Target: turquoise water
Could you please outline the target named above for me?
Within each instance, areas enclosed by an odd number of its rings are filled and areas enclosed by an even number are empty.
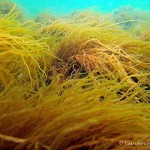
[[[13,0],[18,4],[19,4],[26,13],[31,16],[35,16],[40,13],[46,10],[48,10],[55,14],[59,14],[59,15],[75,11],[87,9],[93,7],[94,10],[97,10],[102,12],[107,13],[113,10],[123,6],[131,6],[132,8],[146,10],[150,10],[150,0]]]

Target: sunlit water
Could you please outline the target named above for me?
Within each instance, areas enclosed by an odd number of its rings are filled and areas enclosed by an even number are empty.
[[[136,9],[146,10],[150,10],[150,0],[14,0],[15,2],[16,3],[21,6],[22,10],[24,10],[26,14],[30,15],[31,16],[35,16],[44,11],[47,10],[51,11],[54,14],[61,15],[75,11],[82,10],[90,8],[93,8],[94,10],[106,13],[110,12],[115,9],[125,6],[129,6]]]

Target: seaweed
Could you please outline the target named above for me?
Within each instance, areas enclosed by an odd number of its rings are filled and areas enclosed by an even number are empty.
[[[2,15],[3,16],[4,16],[10,13],[14,5],[16,5],[16,7],[14,8],[13,12],[18,14],[17,17],[18,20],[22,22],[23,22],[28,19],[27,18],[25,15],[21,10],[21,8],[17,5],[15,3],[14,1],[6,0],[0,0],[0,19]]]
[[[118,9],[113,12],[113,17],[114,21],[118,23],[119,22],[124,22],[121,26],[124,30],[128,30],[134,34],[136,36],[145,41],[149,41],[150,36],[149,33],[150,27],[149,29],[150,24],[150,20],[149,18],[150,12],[148,11],[142,11],[137,9],[133,9],[133,8],[129,6],[126,6],[122,7]]]
[[[51,15],[53,14],[47,11],[45,11],[41,13],[37,16],[36,16],[34,20],[36,21],[34,22],[36,22],[47,25],[48,24],[49,24],[55,21],[56,19],[57,21],[57,17],[53,15]]]
[[[0,150],[11,149],[20,150],[27,149],[31,150],[33,149],[72,150],[89,149],[93,150],[106,149],[132,149],[133,145],[120,145],[119,141],[137,142],[138,141],[149,143],[150,121],[149,115],[150,91],[150,64],[149,60],[150,52],[150,42],[138,37],[132,32],[122,29],[122,22],[114,22],[111,16],[88,11],[82,12],[78,12],[61,17],[57,17],[49,22],[42,20],[30,20],[27,22],[21,22],[18,18],[18,12],[15,12],[15,5],[8,14],[2,16],[0,20],[0,115]],[[140,145],[138,149],[148,149],[148,146]],[[136,150],[138,145],[135,145]]]

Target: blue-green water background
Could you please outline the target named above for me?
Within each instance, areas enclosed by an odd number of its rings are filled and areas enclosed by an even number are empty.
[[[132,8],[144,10],[150,10],[150,0],[12,0],[14,1],[21,6],[22,10],[24,10],[26,14],[30,15],[31,16],[35,16],[44,11],[47,10],[51,11],[53,14],[58,15],[69,13],[75,11],[87,9],[92,7],[96,10],[105,13],[111,12],[113,10],[123,6],[131,6]]]

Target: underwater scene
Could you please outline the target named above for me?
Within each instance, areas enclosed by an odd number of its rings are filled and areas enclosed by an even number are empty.
[[[132,0],[0,0],[0,150],[150,150],[150,0]]]

